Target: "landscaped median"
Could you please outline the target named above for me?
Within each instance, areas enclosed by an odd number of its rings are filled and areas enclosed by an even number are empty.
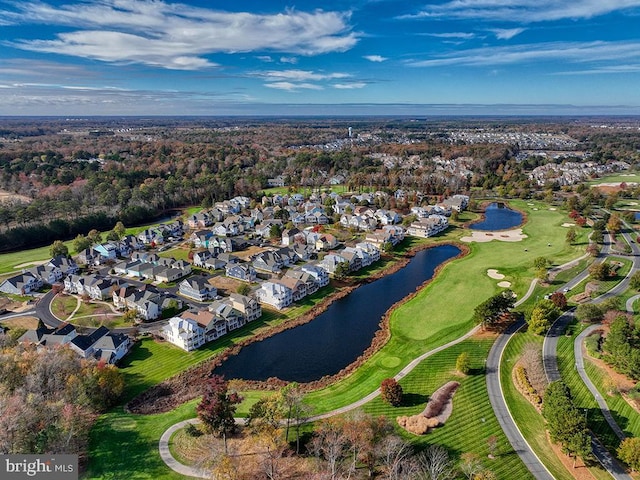
[[[384,378],[393,376],[412,360],[425,352],[459,337],[472,328],[473,308],[501,289],[485,273],[492,268],[498,269],[512,284],[512,289],[523,296],[533,277],[533,258],[544,256],[559,264],[581,255],[585,245],[567,245],[564,240],[567,231],[560,226],[566,219],[566,213],[550,209],[542,203],[518,201],[514,205],[528,214],[528,221],[523,230],[528,237],[521,242],[508,242],[469,243],[470,255],[446,265],[432,282],[390,315],[391,338],[382,348],[353,373],[335,384],[307,395],[306,401],[315,407],[315,413],[327,412],[354,402],[377,389]],[[90,459],[90,478],[105,477],[108,471],[109,456],[113,457],[114,468],[128,478],[176,478],[167,468],[162,472],[157,469],[157,442],[160,436],[160,425],[167,427],[178,420],[195,415],[193,402],[166,414],[145,416],[127,415],[118,410],[103,417],[94,430]],[[483,375],[471,375],[454,399],[454,413],[445,426],[426,436],[425,441],[441,442],[461,454],[464,450],[482,452],[487,450],[487,439],[482,436],[495,430],[497,422],[486,398],[486,388]],[[135,351],[125,365],[124,371],[128,378],[128,398],[172,375],[210,356],[228,345],[229,339],[210,347],[211,351],[186,353],[165,344],[158,345],[148,339]],[[426,394],[443,383],[434,361],[441,356],[454,355],[442,363],[442,372],[455,369],[455,354],[442,352],[422,364],[401,382],[408,392],[412,382],[429,382],[420,390]],[[135,447],[147,446],[143,456],[136,453],[136,462],[127,462],[120,448],[118,432],[109,432],[110,420],[123,421],[128,418],[135,422],[132,436],[140,441]],[[496,471],[503,479],[526,477],[526,471],[518,460],[503,469],[499,466],[517,458],[505,440],[496,463]],[[486,338],[479,349],[474,347],[476,362],[485,357],[491,342]],[[444,238],[454,240],[466,232],[457,228]],[[476,425],[478,437],[467,434],[467,425]],[[371,410],[377,409],[375,401],[364,408]],[[259,393],[247,392],[254,402]],[[412,414],[421,408],[414,406]],[[155,444],[150,440],[156,433]]]

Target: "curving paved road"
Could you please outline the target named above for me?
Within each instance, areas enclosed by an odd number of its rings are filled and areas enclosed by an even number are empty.
[[[573,318],[575,310],[571,310],[558,318],[546,334],[543,346],[543,361],[547,377],[549,381],[561,380],[561,376],[559,372],[556,353],[559,336],[563,334],[567,326]],[[590,380],[585,371],[581,345],[583,337],[579,336],[574,344],[574,350],[576,361],[576,369],[585,383],[596,399],[607,421],[619,438],[624,438],[624,434],[611,414],[606,403]],[[640,270],[640,249],[626,231],[623,235],[631,247],[633,258],[632,267],[626,277],[613,288],[604,294],[592,300],[592,303],[601,303],[607,299],[621,294],[628,288],[632,274]],[[591,433],[592,444],[594,455],[608,472],[616,479],[630,480],[631,478],[613,457],[599,442],[595,436]],[[602,262],[610,252],[610,239],[605,245],[597,261]],[[571,283],[576,284],[573,279]]]
[[[600,327],[600,325],[591,325],[578,335],[574,342],[575,367],[583,381],[596,400],[607,422],[620,440],[623,440],[626,436],[613,417],[606,402],[602,397],[600,393],[586,373],[584,365],[584,359],[582,346],[585,338]]]

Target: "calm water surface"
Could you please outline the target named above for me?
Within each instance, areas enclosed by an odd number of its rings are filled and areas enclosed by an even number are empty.
[[[485,209],[485,218],[483,221],[470,225],[471,230],[489,231],[509,229],[519,226],[523,222],[523,217],[520,212],[510,209],[503,204],[493,202]]]
[[[215,371],[219,374],[224,374],[227,379],[236,378],[251,380],[265,380],[273,376],[288,381],[308,382],[336,373],[354,361],[369,347],[383,315],[393,304],[412,293],[426,280],[430,279],[439,265],[460,253],[460,249],[451,245],[443,245],[418,252],[406,267],[393,274],[362,286],[347,296],[334,302],[326,311],[310,322],[243,348],[237,356],[232,357]]]

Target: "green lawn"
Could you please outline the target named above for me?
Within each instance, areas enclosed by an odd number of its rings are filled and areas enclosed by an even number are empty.
[[[603,183],[632,183],[630,182],[640,183],[640,173],[630,172],[628,173],[622,173],[609,175],[586,182],[589,185],[595,185]]]
[[[382,379],[394,375],[413,358],[437,346],[457,338],[472,327],[473,308],[501,289],[486,275],[487,269],[496,268],[510,281],[515,292],[521,296],[525,293],[533,276],[533,259],[540,256],[548,257],[556,266],[582,254],[586,245],[586,228],[574,246],[565,244],[566,229],[560,225],[568,220],[565,212],[550,209],[541,202],[512,201],[512,206],[528,213],[528,222],[523,229],[528,238],[521,242],[493,242],[468,244],[472,254],[448,264],[428,286],[391,315],[392,338],[385,346],[353,374],[331,386],[307,395],[306,401],[315,407],[315,413],[325,412],[350,403],[378,388]],[[323,289],[303,305],[290,310],[286,315],[271,313],[272,317],[248,326],[195,352],[187,353],[167,344],[145,339],[125,360],[123,370],[127,378],[126,400],[131,398],[157,383],[213,355],[237,340],[252,335],[265,324],[275,325],[302,312],[328,294]],[[435,432],[426,441],[441,442],[453,450],[486,452],[486,438],[474,439],[466,433],[467,424],[472,425],[479,436],[499,430],[487,400],[484,377],[472,376],[465,379],[459,398],[460,405],[449,426]],[[170,413],[151,417],[130,416],[136,420],[135,435],[141,449],[145,444],[149,463],[157,456],[157,441],[162,429],[157,425],[167,425],[183,415],[189,417],[187,406]],[[104,472],[104,465],[109,465],[109,448],[114,456],[120,455],[120,445],[116,442],[110,446],[109,420],[109,416],[94,429],[91,451],[91,472]],[[501,457],[493,463],[501,478],[528,477],[525,471],[501,435]],[[423,382],[427,394],[447,375],[448,366],[440,378],[429,368],[422,366],[402,382]],[[454,225],[444,235],[424,241],[430,243],[457,240],[469,231]],[[143,464],[133,463],[126,478],[148,478]],[[241,413],[262,394],[258,392],[247,392],[247,406],[241,406]],[[489,346],[472,347],[475,360],[485,355]],[[377,404],[375,400],[367,409],[375,411]],[[475,214],[464,213],[464,218],[474,218]],[[96,440],[102,436],[107,439],[104,443]],[[173,478],[168,475],[153,478]],[[399,250],[408,248],[410,241]],[[451,359],[442,361],[449,365]]]
[[[566,228],[560,226],[567,220],[566,213],[559,210],[551,210],[540,202],[513,201],[513,206],[528,213],[528,222],[524,227],[524,232],[529,237],[521,242],[493,242],[468,244],[472,254],[448,264],[427,287],[419,292],[413,299],[394,311],[391,317],[392,338],[385,346],[352,375],[329,387],[309,394],[307,398],[309,403],[315,406],[318,413],[327,411],[352,402],[378,388],[383,379],[394,375],[411,360],[423,353],[458,337],[473,326],[472,318],[474,307],[500,290],[496,281],[489,278],[486,273],[488,268],[497,268],[512,284],[512,288],[520,297],[526,292],[533,277],[533,258],[544,256],[557,266],[582,254],[586,245],[579,241],[572,246],[565,243]],[[450,239],[459,238],[469,231],[458,229],[447,233]]]
[[[365,412],[376,415],[386,415],[393,423],[398,415],[416,415],[423,410],[430,394],[447,382],[452,380],[459,381],[461,385],[455,394],[453,412],[444,426],[435,429],[423,436],[412,435],[397,427],[398,433],[417,446],[423,447],[433,443],[445,446],[455,458],[459,457],[462,453],[471,452],[478,454],[487,468],[495,472],[498,478],[504,480],[533,478],[513,449],[502,431],[490,405],[484,375],[484,361],[492,344],[494,339],[467,340],[427,359],[401,381],[407,405],[395,408],[384,403],[379,397],[364,406]],[[470,355],[472,371],[470,375],[462,376],[455,371],[455,365],[458,355],[465,351]],[[491,461],[488,457],[489,451],[487,440],[493,434],[498,440],[496,459]]]
[[[574,338],[584,329],[584,325],[576,322],[569,326],[567,334],[559,339],[557,353],[560,370],[563,380],[570,388],[576,404],[580,410],[587,409],[586,413],[589,427],[598,437],[603,444],[612,452],[618,447],[619,441],[604,418],[597,403],[583,382],[575,369],[575,358],[573,348]]]
[[[126,479],[175,480],[185,478],[166,467],[159,454],[158,445],[159,438],[166,429],[178,422],[195,416],[195,401],[191,401],[168,413],[159,415],[133,415],[124,413],[121,407],[101,416],[91,431],[90,444],[90,462],[89,467],[83,478],[92,479]]]
[[[519,393],[511,380],[511,374],[513,367],[519,358],[524,347],[528,343],[533,342],[542,347],[542,337],[522,332],[515,334],[507,346],[504,353],[500,372],[503,389],[509,409],[521,432],[531,447],[557,480],[572,480],[572,476],[553,452],[545,433],[546,429],[544,420],[541,414]],[[588,469],[597,478],[610,478],[608,474],[597,464]]]

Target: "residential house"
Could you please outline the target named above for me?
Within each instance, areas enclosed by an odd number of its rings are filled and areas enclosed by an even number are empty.
[[[262,310],[260,305],[255,298],[235,293],[231,293],[227,300],[230,301],[233,307],[244,315],[246,322],[250,322],[259,318],[262,314]]]
[[[277,177],[267,179],[267,186],[271,188],[276,187],[284,187],[285,185],[285,177],[282,175],[275,176]]]
[[[372,263],[378,261],[380,258],[381,252],[379,248],[375,245],[371,243],[365,242],[356,243],[355,248],[362,250],[368,253],[371,258]]]
[[[255,293],[258,302],[270,305],[279,310],[288,307],[293,302],[292,292],[289,288],[281,284],[267,281],[268,282],[263,282],[261,286]]]
[[[118,248],[117,244],[111,242],[100,244],[93,247],[95,251],[101,256],[100,263],[104,263],[106,261],[112,260],[116,260]]]
[[[203,251],[194,253],[193,258],[193,265],[197,267],[205,268],[205,262],[210,259],[214,257],[214,253],[208,249]]]
[[[322,261],[317,264],[317,266],[323,269],[330,274],[335,274],[336,270],[341,263],[349,263],[347,259],[341,255],[336,253],[337,254],[328,254],[324,257]]]
[[[93,345],[94,352],[94,356],[97,360],[107,362],[105,363],[114,364],[124,357],[130,349],[132,345],[131,339],[126,334],[110,332],[109,333],[100,337]]]
[[[316,212],[310,213],[305,215],[305,222],[309,224],[316,225],[325,225],[329,223],[329,219],[324,212]]]
[[[207,278],[195,275],[186,279],[179,283],[179,293],[200,302],[213,299],[217,296],[217,289],[208,282]]]
[[[305,236],[298,228],[294,227],[292,228],[283,230],[282,235],[282,245],[286,246],[290,246],[296,243],[300,243],[305,241]]]
[[[349,271],[352,272],[359,270],[363,267],[362,263],[362,259],[360,255],[358,250],[351,247],[347,247],[339,252],[340,256],[344,258],[349,264]]]
[[[183,318],[194,321],[204,330],[204,342],[206,343],[218,339],[227,333],[227,322],[224,318],[218,317],[211,311],[204,309],[200,309],[196,310],[192,309],[181,314],[181,318]],[[215,301],[208,307],[210,308],[219,302]]]
[[[278,225],[281,229],[283,224],[282,219],[268,219],[263,221],[260,225],[256,226],[255,230],[255,234],[263,238],[270,238],[271,233],[271,229],[274,225]]]
[[[49,261],[47,265],[58,268],[64,275],[75,274],[80,269],[74,260],[70,258],[65,256],[60,255],[55,257],[54,257]]]
[[[318,238],[315,244],[316,250],[320,251],[324,251],[332,249],[336,247],[338,243],[336,237],[331,234],[321,234]]]
[[[189,238],[189,241],[194,243],[195,248],[210,248],[210,242],[214,236],[212,230],[199,230],[192,233]]]
[[[50,346],[63,345],[69,343],[77,334],[77,332],[72,324],[64,323],[59,326],[54,328],[50,328],[43,325],[33,330],[27,330],[18,340],[18,342],[32,343],[37,345]]]
[[[280,256],[284,267],[289,267],[295,264],[298,259],[298,255],[292,247],[285,247],[278,249],[275,253]]]
[[[234,308],[232,304],[228,301],[228,297],[221,300],[213,302],[209,307],[209,311],[218,319],[223,319],[226,325],[227,332],[237,329],[246,324],[246,320],[242,312]]]
[[[225,267],[225,272],[227,276],[233,278],[246,282],[250,283],[255,281],[257,276],[257,272],[253,266],[249,264],[229,263]]]
[[[363,268],[370,265],[373,263],[373,259],[370,254],[366,251],[355,247],[347,247],[341,252],[344,257],[344,253],[352,254],[356,255],[360,260],[360,267]]]
[[[298,301],[307,296],[307,284],[303,281],[299,279],[294,278],[290,276],[283,276],[282,278],[273,280],[273,282],[285,286],[291,291],[292,301]]]
[[[62,270],[57,267],[53,266],[49,264],[44,264],[33,267],[27,270],[23,270],[23,273],[30,273],[37,278],[41,280],[43,284],[51,285],[59,281],[63,276]]]
[[[407,232],[410,235],[422,237],[431,237],[447,229],[449,225],[446,217],[442,215],[430,215],[426,218],[422,218],[418,221],[414,222],[408,227]]]
[[[277,252],[266,251],[257,255],[254,259],[252,263],[253,267],[257,270],[272,273],[279,273],[282,269],[284,265],[283,260]]]
[[[8,278],[0,284],[0,292],[19,295],[28,295],[42,288],[43,284],[42,280],[31,273],[25,272]]]
[[[320,288],[321,288],[329,284],[329,272],[321,268],[314,264],[308,263],[299,268],[304,272],[312,276]]]
[[[91,247],[90,247],[80,252],[79,252],[76,258],[78,263],[86,265],[94,265],[99,264],[100,254]]]
[[[187,351],[192,351],[202,346],[205,342],[205,329],[196,321],[188,318],[172,317],[162,329],[162,335],[167,341]]]
[[[306,295],[310,295],[316,292],[319,288],[319,286],[315,279],[315,277],[308,273],[300,269],[296,268],[297,269],[289,269],[285,274],[282,279],[287,278],[293,279],[297,281],[301,281],[305,284],[306,288]],[[294,293],[294,301],[296,299]]]
[[[396,212],[388,210],[382,209],[378,209],[374,215],[381,225],[394,225],[399,223],[402,221],[402,217]]]

